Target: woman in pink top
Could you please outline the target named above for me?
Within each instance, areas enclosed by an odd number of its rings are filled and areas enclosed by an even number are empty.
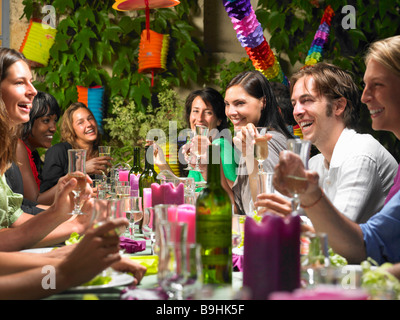
[[[49,148],[52,144],[53,137],[57,129],[57,122],[60,118],[61,110],[55,98],[51,95],[47,93],[38,91],[33,101],[29,122],[24,123],[21,136],[18,142],[17,149],[17,161],[23,179],[24,193],[24,198],[43,205],[49,205],[53,202],[56,188],[52,188],[40,194],[40,188],[42,161],[37,150],[39,148]]]

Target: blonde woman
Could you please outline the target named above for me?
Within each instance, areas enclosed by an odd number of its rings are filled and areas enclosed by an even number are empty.
[[[102,156],[98,157],[98,147],[100,139],[97,123],[93,114],[83,103],[77,102],[72,104],[63,114],[61,126],[61,138],[62,142],[56,144],[47,150],[43,167],[44,174],[41,183],[40,191],[44,192],[57,184],[57,181],[68,173],[68,149],[87,149],[86,173],[90,175],[101,174],[111,167],[111,157]]]

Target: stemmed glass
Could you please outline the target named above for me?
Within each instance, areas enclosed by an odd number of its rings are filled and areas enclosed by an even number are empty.
[[[307,188],[307,181],[306,177],[294,174],[292,175],[287,175],[285,178],[285,182],[287,187],[293,196],[292,201],[292,210],[297,212],[300,208],[299,194]],[[290,151],[299,155],[303,163],[305,169],[308,170],[308,162],[310,154],[311,146],[311,141],[307,140],[299,139],[289,139],[287,142],[287,149]]]
[[[187,157],[187,167],[184,168],[184,170],[192,170],[194,169],[191,164],[190,161],[193,155],[190,151],[190,149],[189,147],[191,143],[193,138],[191,137],[195,134],[194,133],[193,131],[190,131],[190,134],[188,131],[186,138],[186,142],[184,146],[186,149],[187,150],[188,150],[185,156],[186,159]]]
[[[203,172],[202,171],[199,166],[200,164],[200,160],[202,155],[206,153],[207,149],[204,145],[203,142],[204,141],[202,137],[207,137],[209,129],[205,126],[200,125],[196,125],[196,134],[193,139],[193,144],[194,142],[193,149],[193,153],[196,157],[196,165],[194,169],[192,170],[196,171]]]
[[[99,157],[107,156],[110,157],[111,155],[111,146],[100,146],[98,147]],[[106,172],[102,171],[102,179],[105,180],[107,179],[108,171],[106,168]]]
[[[81,210],[80,197],[80,193],[85,190],[86,184],[86,149],[68,149],[68,175],[72,178],[77,179],[77,185],[73,191],[74,195],[74,208],[71,214],[81,215],[84,214]]]
[[[126,198],[122,198],[123,206],[123,210],[125,214],[125,216],[129,222],[129,236],[132,240],[134,238],[135,230],[136,223],[143,219],[143,214],[141,197],[124,197]]]
[[[274,173],[272,172],[263,172],[259,174],[258,175],[258,182],[257,186],[258,190],[258,194],[266,193],[269,194],[274,193],[273,178]],[[261,207],[257,207],[256,209],[258,214],[260,215],[264,213],[265,209],[266,208]]]
[[[263,171],[263,163],[268,157],[268,141],[266,136],[265,136],[269,128],[265,127],[256,127],[257,133],[257,134],[254,139],[254,157],[258,162],[258,173],[262,173]]]

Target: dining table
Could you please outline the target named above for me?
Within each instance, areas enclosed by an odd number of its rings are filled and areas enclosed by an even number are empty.
[[[89,285],[85,285],[74,287],[62,292],[44,298],[44,300],[167,300],[168,298],[158,283],[157,270],[158,272],[158,256],[153,253],[151,242],[149,239],[145,239],[144,235],[135,233],[134,241],[141,244],[145,243],[144,249],[131,253],[121,251],[122,257],[127,257],[136,261],[147,267],[146,273],[138,285],[132,285],[134,279],[132,275],[124,273],[116,272],[110,269],[104,270],[102,274],[111,276],[112,280],[108,284]],[[205,300],[229,300],[236,299],[241,292],[242,284],[242,272],[238,271],[232,271],[232,286],[228,286],[217,288],[205,287],[202,294]],[[49,248],[40,248],[23,250],[27,252],[43,253],[54,249],[54,247]],[[124,240],[128,238],[122,237]],[[198,297],[195,299],[202,299]]]

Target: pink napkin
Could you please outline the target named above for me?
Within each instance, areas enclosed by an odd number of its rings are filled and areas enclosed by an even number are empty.
[[[233,252],[232,257],[232,259],[234,271],[237,268],[238,271],[242,272],[243,270],[243,255],[234,254]]]
[[[120,237],[120,245],[121,249],[125,249],[126,253],[133,253],[143,251],[146,249],[146,241],[136,241],[126,237]]]

